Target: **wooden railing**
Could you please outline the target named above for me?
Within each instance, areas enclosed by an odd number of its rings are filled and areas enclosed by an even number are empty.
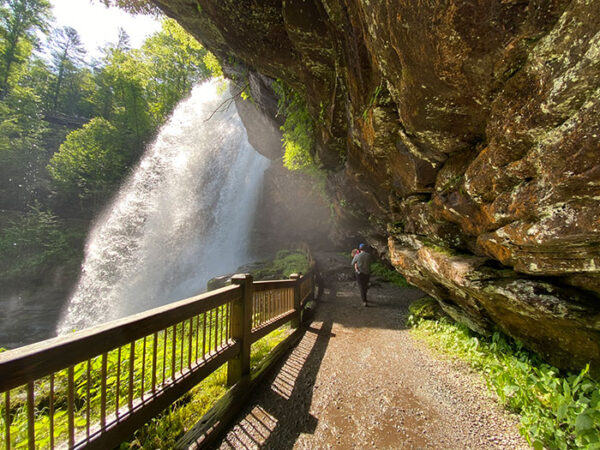
[[[232,386],[250,379],[250,344],[289,321],[295,328],[300,325],[302,306],[314,292],[313,270],[294,279],[253,283],[250,275],[237,275],[230,286],[110,323],[0,354],[0,448],[111,448],[130,436],[133,431],[163,410],[226,362],[228,384]]]

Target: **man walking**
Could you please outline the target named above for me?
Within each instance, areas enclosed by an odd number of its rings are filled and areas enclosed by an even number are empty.
[[[370,269],[371,259],[371,255],[367,252],[367,248],[365,244],[360,244],[358,253],[353,258],[351,264],[355,272],[356,277],[360,292],[363,303],[363,306],[367,307],[367,293],[371,271]]]

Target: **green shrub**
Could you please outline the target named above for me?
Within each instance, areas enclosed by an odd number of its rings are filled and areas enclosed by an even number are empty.
[[[408,324],[410,325],[417,322],[422,319],[435,320],[445,316],[437,300],[431,297],[425,296],[411,303],[409,307],[410,320]]]
[[[292,273],[306,273],[309,268],[309,264],[305,254],[299,251],[281,250],[277,252],[275,260],[272,262],[275,269],[281,272],[285,277],[289,277]]]
[[[436,321],[421,320],[415,326],[415,333],[434,347],[457,357],[483,373],[489,389],[496,393],[504,405],[521,416],[520,432],[535,449],[549,448],[554,449],[581,448],[600,449],[600,383],[589,375],[587,367],[578,374],[563,374],[558,369],[543,362],[539,356],[526,350],[521,343],[496,331],[490,339],[479,336],[462,325],[450,323],[444,320]]]
[[[69,133],[64,143],[60,145],[60,150],[52,156],[48,168],[50,174],[57,185],[64,191],[77,193],[79,197],[86,198],[95,194],[109,192],[119,182],[125,173],[125,158],[119,147],[118,130],[109,122],[103,118],[95,117],[82,127]]]

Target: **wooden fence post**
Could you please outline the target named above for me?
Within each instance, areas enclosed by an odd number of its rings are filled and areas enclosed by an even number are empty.
[[[236,299],[232,304],[231,323],[231,337],[241,343],[241,350],[239,355],[228,362],[227,377],[227,385],[232,386],[243,378],[248,376],[250,372],[250,359],[251,337],[253,298],[253,277],[249,274],[237,274],[232,277],[232,284],[239,285],[242,289],[242,293],[241,298]]]
[[[295,273],[291,274],[289,278],[295,281],[294,286],[294,309],[297,313],[295,319],[292,320],[291,323],[292,328],[299,328],[302,322],[301,294],[300,290],[301,276],[300,274]]]

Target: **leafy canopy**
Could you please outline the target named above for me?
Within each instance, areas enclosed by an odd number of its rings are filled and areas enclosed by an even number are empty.
[[[38,32],[46,33],[52,9],[48,0],[0,0],[0,95],[3,99],[9,89],[9,79],[19,72],[14,68],[27,60],[33,50],[39,44]]]
[[[111,123],[101,117],[96,117],[79,129],[70,133],[60,148],[59,152],[55,154],[50,161],[48,168],[53,179],[66,190],[77,191],[82,198],[88,197],[96,193],[102,192],[119,180],[123,173],[124,158],[117,144],[118,140],[115,138],[117,130]]]

